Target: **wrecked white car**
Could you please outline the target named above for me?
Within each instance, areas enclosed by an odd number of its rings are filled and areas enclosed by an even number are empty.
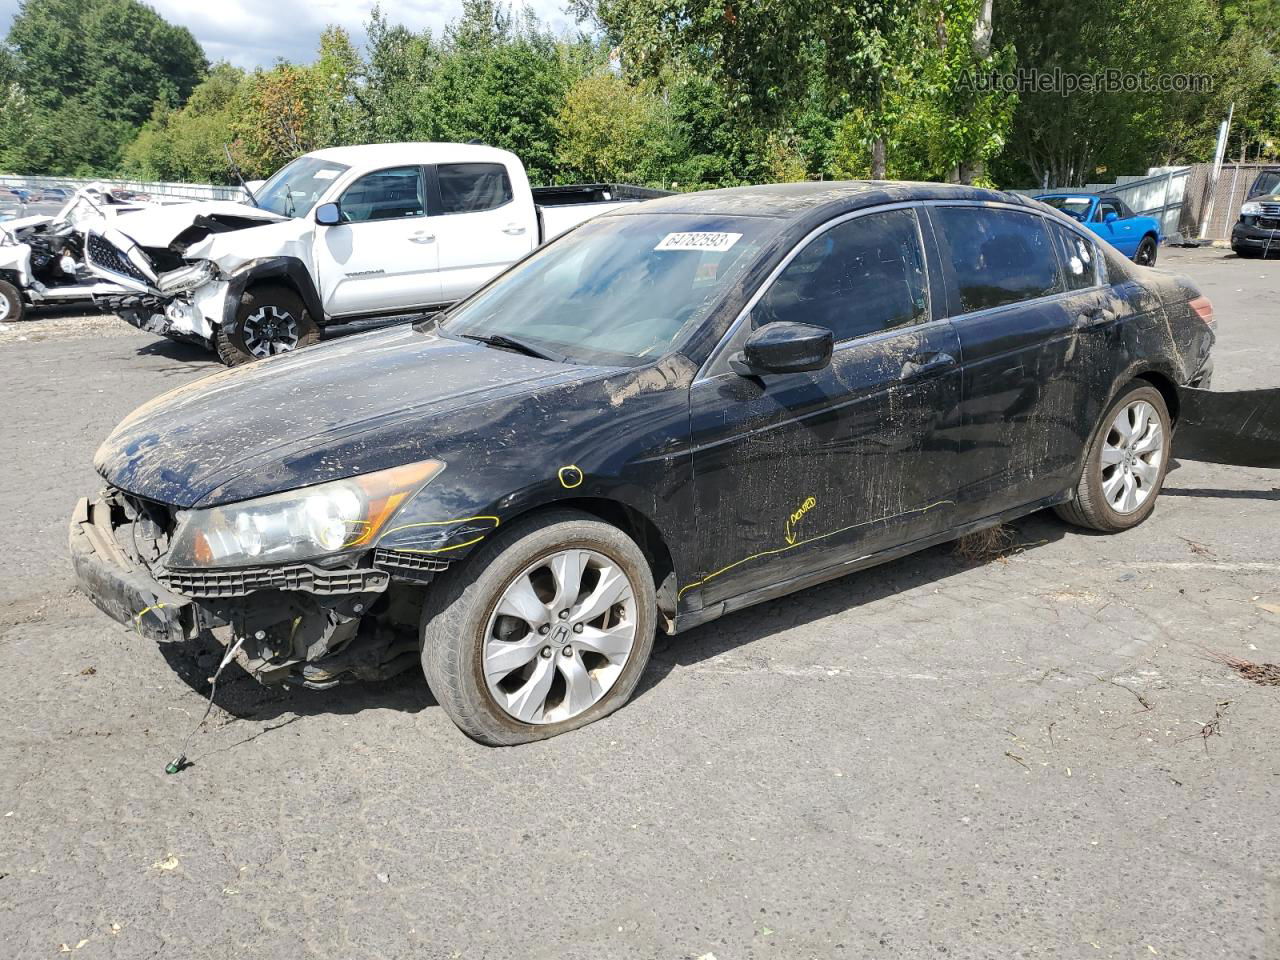
[[[247,189],[251,202],[205,202],[132,215],[88,233],[88,263],[98,275],[129,288],[129,293],[101,303],[138,328],[211,347],[230,366],[316,343],[325,324],[373,318],[393,319],[440,308],[464,298],[538,245],[617,204],[661,195],[661,191],[605,185],[532,189],[516,155],[487,146],[440,143],[401,143],[330,148],[304,155],[280,170],[257,190]]]
[[[109,192],[93,188],[84,188],[77,191],[55,216],[23,216],[0,221],[0,322],[21,321],[28,307],[45,304],[87,303],[97,296],[108,296],[127,292],[118,284],[94,275],[84,264],[84,229],[91,224],[103,224],[120,212],[141,210],[140,204],[118,202]]]

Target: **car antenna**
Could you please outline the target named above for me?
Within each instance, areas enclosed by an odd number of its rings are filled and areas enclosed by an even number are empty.
[[[209,680],[210,688],[206,710],[200,721],[196,725],[187,735],[182,743],[179,754],[166,766],[165,773],[170,775],[178,773],[192,765],[188,760],[186,751],[191,738],[206,722],[212,710],[217,683],[222,671],[234,657],[243,643],[245,638],[241,635],[227,651],[214,674]]]
[[[231,171],[239,181],[242,188],[249,197],[255,208],[261,206],[252,190],[248,187],[239,166],[234,160],[230,150],[229,144],[224,144],[224,151]]]

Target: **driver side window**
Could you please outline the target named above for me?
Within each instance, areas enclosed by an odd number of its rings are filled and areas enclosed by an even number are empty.
[[[346,189],[339,201],[343,222],[362,222],[425,216],[425,193],[421,168],[416,165],[381,170],[363,176]]]
[[[782,271],[751,313],[754,327],[777,321],[806,323],[831,329],[836,343],[926,321],[928,314],[925,271],[915,213],[907,208],[860,216],[833,227],[811,240]]]
[[[1100,222],[1105,220],[1107,214],[1114,213],[1119,217],[1123,216],[1116,202],[1103,200],[1099,203],[1095,217],[1095,222]]]

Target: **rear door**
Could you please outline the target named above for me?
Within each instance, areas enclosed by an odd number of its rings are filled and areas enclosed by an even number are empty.
[[[949,321],[933,317],[925,256],[917,211],[906,207],[857,215],[834,223],[802,243],[771,280],[690,389],[700,567],[699,580],[682,588],[704,604],[794,579],[946,528],[954,505],[948,431],[960,401],[959,342]],[[768,323],[788,321],[828,326],[837,341],[830,364],[817,372],[747,376],[733,372],[726,362],[752,331]]]
[[[338,201],[343,222],[333,226],[316,225],[315,260],[322,301],[327,315],[338,316],[411,309],[441,302],[436,240],[431,231],[426,206],[426,180],[422,166],[414,165],[382,169],[361,176],[344,190]]]
[[[960,438],[954,465],[960,496],[959,521],[978,519],[1057,494],[1068,485],[1096,416],[1090,417],[1095,375],[1090,366],[1098,358],[1081,347],[1076,326],[1082,303],[1067,287],[1059,264],[1058,243],[1046,218],[1034,212],[988,205],[929,206],[947,274],[952,318],[959,336],[964,367]]]
[[[442,301],[461,300],[532,249],[537,243],[536,213],[527,187],[519,197],[505,164],[493,162],[438,164],[431,168],[432,208],[431,227],[438,249]]]

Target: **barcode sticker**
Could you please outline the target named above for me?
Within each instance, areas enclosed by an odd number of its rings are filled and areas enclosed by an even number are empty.
[[[668,234],[654,247],[655,251],[667,251],[678,250],[723,252],[728,250],[741,238],[742,234],[725,232],[685,232]]]

